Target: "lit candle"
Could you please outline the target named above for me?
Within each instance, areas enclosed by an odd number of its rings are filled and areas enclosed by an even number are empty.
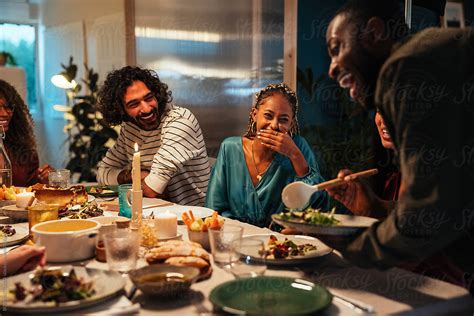
[[[138,145],[136,142],[134,146],[135,150],[135,153],[133,154],[132,169],[132,189],[133,191],[137,191],[141,190],[141,176],[140,157],[140,153],[138,150]]]
[[[26,207],[30,206],[34,199],[34,193],[32,192],[23,192],[16,194],[16,206],[19,208],[26,209]]]
[[[173,237],[177,235],[177,215],[173,214],[168,211],[164,212],[166,213],[158,213],[155,217],[155,229],[157,229],[157,234],[159,239],[162,238],[166,238]]]

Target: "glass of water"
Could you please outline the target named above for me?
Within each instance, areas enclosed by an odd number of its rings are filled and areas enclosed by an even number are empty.
[[[215,265],[225,269],[230,269],[230,263],[233,261],[238,260],[238,258],[233,250],[233,242],[238,243],[242,239],[243,229],[241,226],[225,224],[219,229],[209,229],[209,240],[212,254]]]
[[[117,271],[123,274],[127,273],[131,270],[135,269],[137,261],[140,241],[140,234],[135,231],[121,229],[107,234],[103,236],[106,254],[106,259],[110,270]]]
[[[65,188],[69,187],[70,181],[70,170],[66,169],[56,169],[58,170],[51,171],[48,176],[49,184],[51,186],[57,186],[61,188]]]
[[[233,260],[230,263],[230,270],[236,278],[255,277],[263,275],[267,268],[266,261],[265,246],[263,241],[259,239],[247,238],[243,238],[242,240],[233,243],[232,247],[234,254],[234,258],[238,258],[237,260]]]

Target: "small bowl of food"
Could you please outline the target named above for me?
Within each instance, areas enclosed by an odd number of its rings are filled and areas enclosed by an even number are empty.
[[[200,272],[198,268],[186,266],[177,266],[166,264],[155,264],[132,270],[129,274],[130,278],[136,287],[142,291],[146,296],[163,296],[172,297],[183,292],[188,290],[193,283],[198,279]]]
[[[205,250],[210,250],[210,246],[208,229],[220,229],[224,223],[224,219],[222,217],[218,217],[218,212],[214,211],[212,216],[204,219],[197,218],[196,220],[191,210],[189,213],[184,212],[182,215],[183,222],[187,225],[188,231],[188,236],[189,240],[200,244]]]
[[[210,251],[210,246],[209,235],[208,231],[196,231],[188,230],[188,236],[189,240],[200,244],[203,248],[209,251]]]

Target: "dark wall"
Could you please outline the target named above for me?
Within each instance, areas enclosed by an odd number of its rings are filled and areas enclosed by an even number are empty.
[[[474,27],[474,0],[464,0],[463,3],[464,7],[464,11],[466,26],[469,26]]]
[[[327,179],[335,177],[340,169],[349,168],[355,171],[376,167],[381,171],[378,177],[372,179],[375,191],[381,188],[385,177],[397,167],[392,162],[391,152],[382,148],[380,141],[373,119],[374,111],[364,111],[350,100],[346,91],[342,91],[334,81],[327,76],[330,61],[326,46],[326,31],[329,23],[335,13],[346,1],[342,0],[299,0],[298,5],[298,41],[297,56],[298,78],[298,95],[300,103],[299,119],[302,135],[307,139],[317,156],[323,177]],[[438,14],[420,7],[413,7],[412,24],[412,31],[417,32],[425,28],[439,24]],[[464,1],[465,16],[469,24],[474,25],[474,0]]]

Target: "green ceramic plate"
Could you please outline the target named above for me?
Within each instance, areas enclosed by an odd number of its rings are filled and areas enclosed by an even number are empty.
[[[96,197],[109,197],[118,196],[118,185],[114,185],[102,186],[96,185],[98,186],[87,186],[86,189],[87,193]],[[100,189],[106,190],[106,192],[98,193],[91,193],[90,191],[92,187],[98,188],[102,188]]]
[[[210,295],[210,299],[217,311],[235,314],[281,315],[296,314],[310,314],[323,309],[331,303],[332,299],[332,295],[328,292],[326,288],[305,280],[299,279],[280,277],[262,276],[262,277],[239,279],[222,284],[213,289]]]

